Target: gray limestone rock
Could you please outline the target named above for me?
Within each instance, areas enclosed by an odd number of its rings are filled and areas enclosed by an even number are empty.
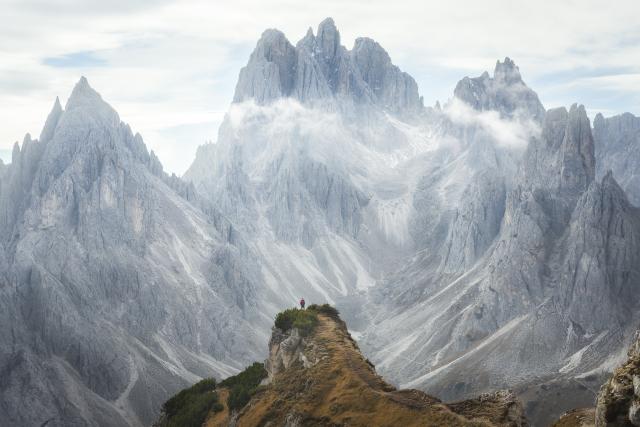
[[[41,142],[26,137],[21,147],[15,149],[13,161],[2,180],[0,194],[2,280],[0,284],[0,303],[3,328],[0,334],[0,372],[4,372],[0,402],[0,417],[9,425],[100,426],[147,425],[156,418],[159,407],[171,393],[204,376],[227,376],[258,357],[268,332],[252,328],[261,312],[255,309],[256,266],[238,239],[231,239],[228,227],[216,212],[190,194],[189,185],[164,174],[154,154],[149,155],[140,136],[131,131],[83,78],[76,86],[63,112],[57,101],[43,129]]]
[[[538,98],[537,94],[526,86],[523,82],[518,68],[508,56],[503,62],[497,61],[493,77],[486,72],[475,78],[464,77],[457,85],[454,92],[455,96],[478,110],[495,110],[507,117],[523,115],[534,117],[539,122],[544,118],[544,108]]]
[[[457,275],[432,274],[419,286],[423,291],[403,300],[402,309],[395,314],[381,313],[373,335],[365,341],[365,348],[380,348],[374,360],[384,373],[390,375],[404,386],[419,387],[448,399],[458,399],[493,388],[515,387],[545,376],[574,378],[584,372],[597,371],[623,345],[637,319],[639,277],[634,266],[639,264],[640,214],[631,204],[610,173],[599,183],[594,181],[595,163],[593,140],[584,108],[573,106],[569,113],[564,109],[548,111],[541,137],[532,141],[524,155],[522,172],[514,189],[508,193],[499,232],[483,257]],[[416,289],[417,271],[432,268],[419,257],[408,263],[385,296],[395,298],[395,290]],[[425,366],[409,363],[403,358],[388,357],[380,339],[390,332],[403,347],[403,354],[412,354],[412,360],[427,361]]]
[[[247,65],[240,74],[234,98],[235,103],[252,99],[259,104],[267,104],[281,98],[292,97],[306,104],[330,103],[341,109],[354,105],[367,105],[374,104],[396,114],[414,114],[422,112],[423,106],[414,79],[393,65],[388,55],[380,45],[368,38],[360,38],[356,40],[353,50],[349,51],[340,43],[340,35],[332,19],[327,17],[319,26],[315,37],[311,29],[295,48],[290,44],[282,33],[276,30],[267,30],[258,43]]]
[[[628,113],[604,119],[601,114],[596,115],[593,125],[593,133],[596,146],[595,152],[596,156],[597,176],[602,177],[611,169],[615,178],[628,195],[630,201],[636,206],[640,206],[640,147],[640,118]]]

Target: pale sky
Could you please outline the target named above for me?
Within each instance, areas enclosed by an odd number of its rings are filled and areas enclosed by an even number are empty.
[[[221,1],[179,0],[0,0],[0,157],[8,161],[12,145],[28,132],[37,138],[57,94],[64,106],[74,84],[83,74],[95,88],[144,139],[148,147],[155,150],[167,171],[182,174],[193,160],[197,146],[217,137],[217,128],[232,99],[237,76],[265,28],[280,28],[294,45],[311,25],[315,31],[320,20],[332,16],[342,34],[342,42],[350,49],[356,36],[367,36],[376,40],[388,51],[395,64],[415,78],[427,105],[451,98],[456,82],[465,76],[476,76],[487,70],[492,72],[496,60],[509,56],[516,62],[526,83],[537,92],[546,108],[583,102],[592,116],[598,111],[607,116],[628,111],[640,116],[640,2],[636,0],[604,1],[580,0],[485,0],[481,1],[375,0],[247,0]]]

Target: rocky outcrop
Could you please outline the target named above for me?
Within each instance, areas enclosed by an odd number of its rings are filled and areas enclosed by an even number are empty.
[[[529,116],[539,121],[543,120],[545,110],[538,98],[537,94],[525,85],[521,77],[519,69],[511,59],[507,57],[503,62],[497,61],[492,78],[487,72],[476,78],[466,77],[459,82],[454,91],[455,96],[478,110],[496,110],[506,117]]]
[[[240,410],[233,422],[236,427],[260,425],[267,421],[275,425],[292,426],[315,425],[327,426],[348,424],[353,425],[404,425],[408,426],[437,425],[457,426],[478,425],[523,427],[529,425],[523,415],[522,405],[510,391],[501,391],[484,394],[474,399],[448,404],[417,390],[397,390],[382,379],[376,372],[371,362],[364,358],[347,330],[345,323],[335,315],[328,315],[309,309],[318,315],[319,323],[309,335],[302,337],[297,329],[284,332],[274,327],[270,344],[270,355],[265,365],[269,374],[269,383],[257,392],[245,407]]]
[[[626,362],[615,370],[612,377],[603,385],[598,396],[596,404],[595,420],[598,427],[630,426],[640,426],[640,335],[636,333],[635,340],[628,352],[628,358]]]
[[[265,368],[268,374],[268,379],[270,383],[278,374],[290,368],[292,368],[294,364],[299,363],[305,368],[309,368],[318,362],[319,358],[315,349],[315,344],[311,341],[302,336],[299,329],[295,328],[285,332],[275,327],[272,330],[272,335],[269,344],[269,356],[265,362]]]
[[[283,33],[277,30],[267,30],[263,34],[249,60],[249,64],[241,70],[234,97],[234,102],[242,102],[250,97],[259,103],[266,103],[281,97],[289,96],[293,92],[297,55],[295,49],[286,38]]]
[[[597,176],[602,177],[611,169],[615,178],[627,194],[632,204],[640,206],[640,160],[640,118],[629,113],[625,113],[621,115],[605,118],[600,114],[596,115],[593,125],[593,131],[596,147],[595,151],[596,156]]]

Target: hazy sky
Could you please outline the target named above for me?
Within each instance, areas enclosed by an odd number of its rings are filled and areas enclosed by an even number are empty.
[[[107,100],[158,155],[166,170],[180,174],[189,166],[198,145],[216,139],[217,128],[231,100],[239,69],[244,65],[264,28],[280,28],[294,45],[311,25],[314,29],[327,16],[333,17],[348,49],[357,36],[370,36],[386,48],[395,63],[416,78],[427,105],[450,98],[457,81],[466,75],[475,76],[494,67],[496,59],[508,56],[515,60],[527,84],[537,91],[545,107],[583,103],[591,114],[600,110],[606,116],[626,111],[640,115],[640,2],[636,0],[621,1],[561,0],[516,1],[334,0],[311,1],[291,0],[235,0],[230,2],[189,0],[0,0],[0,157],[7,159],[14,141],[21,141],[26,131],[37,137],[57,94],[64,105],[75,82],[84,74],[96,90]]]

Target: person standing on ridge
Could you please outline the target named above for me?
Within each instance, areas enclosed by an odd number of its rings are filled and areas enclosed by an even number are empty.
[[[305,307],[305,301],[303,297],[300,301],[300,305],[301,309],[304,309]]]

